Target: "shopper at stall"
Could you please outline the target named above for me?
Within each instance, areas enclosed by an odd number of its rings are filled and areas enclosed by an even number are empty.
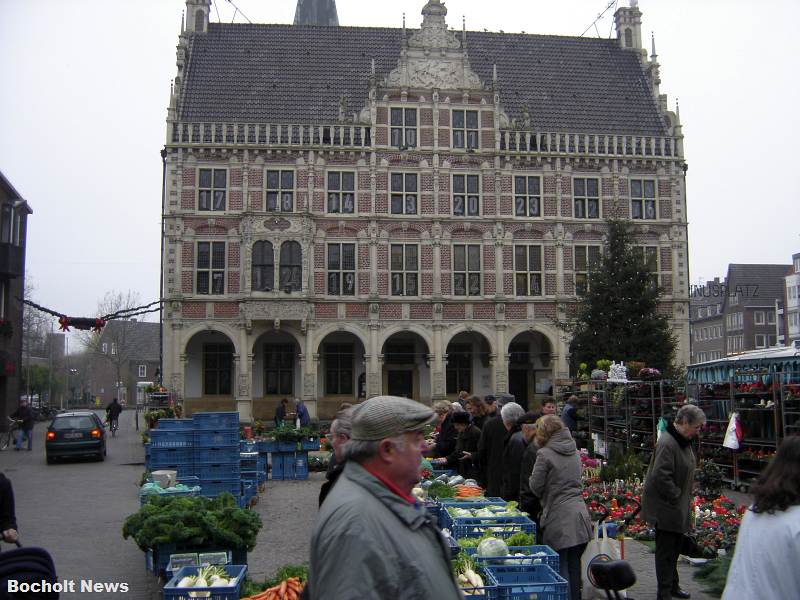
[[[519,509],[528,514],[537,524],[537,530],[539,527],[539,520],[541,509],[539,498],[533,494],[530,488],[530,479],[535,464],[538,447],[535,442],[536,424],[539,417],[536,412],[527,412],[516,421],[521,426],[521,431],[527,445],[522,456],[519,481]]]
[[[666,600],[672,597],[689,598],[690,594],[680,588],[677,567],[677,563],[685,534],[691,529],[692,521],[690,508],[696,460],[691,442],[699,433],[706,420],[706,414],[695,405],[687,404],[679,408],[673,423],[668,425],[666,432],[659,438],[648,469],[642,497],[642,519],[655,526],[655,568],[658,587],[658,600]]]
[[[276,409],[274,420],[276,427],[280,427],[284,425],[287,413],[288,399],[284,398],[278,405]]]
[[[434,420],[435,412],[420,403],[399,397],[377,396],[354,408],[351,441],[345,446],[344,457],[347,463],[341,476],[318,513],[312,535],[308,584],[311,599],[335,600],[405,598],[458,600],[462,597],[451,570],[449,550],[433,519],[410,493],[419,480],[419,471],[424,445],[423,429]]]
[[[476,426],[478,429],[482,429],[486,421],[489,417],[489,411],[485,401],[478,396],[473,395],[467,398],[465,408],[472,418],[472,424]]]
[[[442,458],[451,454],[456,446],[456,439],[458,434],[453,425],[452,416],[452,408],[451,403],[445,400],[441,400],[436,402],[433,407],[436,414],[436,418],[435,441],[429,444],[426,455],[436,458]]]
[[[566,401],[566,404],[562,412],[561,418],[565,425],[573,434],[577,431],[577,427],[579,418],[578,413],[578,400],[577,396],[573,394],[568,397]]]
[[[307,408],[304,403],[303,399],[299,399],[295,398],[296,408],[296,417],[299,423],[299,427],[307,427],[310,422],[310,415]]]
[[[496,397],[493,395],[486,395],[484,398],[484,403],[486,404],[489,417],[496,415],[498,408],[497,402],[496,401]]]
[[[471,423],[469,414],[462,411],[452,415],[454,428],[458,433],[455,449],[447,458],[434,459],[434,464],[440,465],[445,468],[457,470],[458,474],[467,479],[477,479],[479,473],[475,463],[481,431]]]
[[[800,515],[800,436],[795,435],[784,439],[775,456],[750,491],[754,496],[754,502],[743,518],[736,543],[735,552],[722,600],[779,600],[796,597],[800,591]]]
[[[517,422],[519,418],[523,416],[524,410],[521,406],[514,402],[504,405],[501,411],[501,417],[507,432],[504,440],[503,463],[503,492],[500,496],[507,501],[519,501],[519,485],[521,465],[526,443],[520,427]]]
[[[321,505],[336,483],[344,468],[345,463],[343,459],[344,446],[350,441],[352,426],[352,408],[348,408],[337,413],[334,420],[331,425],[329,437],[333,448],[333,452],[330,461],[329,468],[326,473],[326,480],[321,487],[319,497],[319,505]]]
[[[478,450],[478,458],[481,476],[480,483],[485,488],[487,497],[497,497],[503,494],[503,455],[507,431],[499,413],[503,405],[503,400],[499,398],[497,402],[499,406],[498,414],[486,420],[481,433]]]
[[[530,489],[540,500],[542,507],[541,522],[544,544],[548,545],[559,553],[559,572],[569,585],[569,600],[581,600],[581,557],[592,534],[592,524],[582,495],[581,464],[574,440],[559,418],[553,414],[538,419],[534,443],[538,446],[535,465],[530,480]]]

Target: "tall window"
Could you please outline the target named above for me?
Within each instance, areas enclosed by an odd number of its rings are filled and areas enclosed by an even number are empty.
[[[302,288],[302,252],[300,244],[295,241],[287,241],[282,244],[280,255],[280,289],[287,291],[300,291]]]
[[[328,213],[337,214],[353,214],[355,207],[355,173],[351,172],[328,172]]]
[[[767,336],[763,334],[756,334],[755,337],[755,347],[758,348],[766,348],[767,346]]]
[[[268,241],[256,241],[253,247],[252,260],[252,291],[271,291],[274,286],[274,252],[272,243]]]
[[[450,344],[447,349],[446,384],[446,393],[451,394],[456,394],[462,390],[472,390],[472,347],[468,344]]]
[[[293,393],[294,371],[293,373],[295,351],[293,344],[269,344],[264,346],[264,368],[265,376],[264,391],[265,395],[289,395]]]
[[[754,324],[757,325],[763,325],[766,323],[764,311],[754,311]]]
[[[391,285],[391,294],[395,296],[418,296],[418,246],[414,244],[392,244],[390,249]]]
[[[574,178],[573,182],[574,188],[574,218],[600,218],[599,184],[599,180],[596,178]]]
[[[459,296],[479,296],[481,292],[481,245],[453,245],[453,261],[454,295]]]
[[[478,111],[466,110],[452,110],[452,117],[453,147],[457,148],[478,149],[478,134]]]
[[[225,290],[225,268],[226,260],[225,256],[226,246],[225,242],[197,242],[196,294],[211,294],[215,295],[224,294]]]
[[[638,252],[645,265],[645,267],[650,273],[651,284],[656,287],[659,285],[658,270],[658,248],[655,246],[639,246],[635,248]]]
[[[290,170],[268,170],[267,175],[266,198],[266,209],[270,211],[293,212],[294,188],[294,172]]]
[[[203,367],[204,395],[230,395],[232,391],[233,347],[231,343],[203,344]]]
[[[225,169],[199,169],[199,175],[198,210],[203,211],[226,211],[227,172]]]
[[[515,216],[522,216],[537,217],[541,216],[541,195],[540,178],[537,176],[515,176],[514,181],[514,188]]]
[[[12,239],[13,217],[14,212],[11,204],[2,204],[2,213],[1,217],[2,221],[0,224],[0,242],[5,243],[11,243]]]
[[[596,268],[599,263],[601,254],[601,246],[574,246],[575,291],[577,295],[585,295],[589,288],[589,276],[592,270]]]
[[[514,245],[514,263],[516,296],[539,296],[543,294],[542,251],[541,246],[531,245]]]
[[[656,206],[655,180],[630,179],[631,203],[631,215],[633,219],[657,219]]]
[[[417,214],[418,198],[418,175],[415,173],[391,173],[391,214]]]
[[[356,267],[355,248],[355,244],[340,244],[328,244],[328,258],[327,262],[328,278],[328,283],[327,287],[329,295],[355,295],[355,271]]]
[[[414,108],[392,108],[390,112],[391,140],[391,145],[402,149],[409,148],[413,148],[417,146],[417,110]]]
[[[354,353],[352,344],[326,344],[325,349],[326,389],[325,390],[327,394],[352,394],[354,385]]]
[[[479,175],[453,175],[453,214],[456,216],[477,216],[480,214]]]
[[[767,324],[775,324],[775,312],[773,311],[768,311],[766,315],[767,317]]]
[[[138,365],[138,378],[142,378],[146,377],[146,365]]]

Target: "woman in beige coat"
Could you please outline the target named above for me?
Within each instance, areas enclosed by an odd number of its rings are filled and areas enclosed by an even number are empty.
[[[569,582],[569,600],[581,600],[581,557],[592,534],[591,521],[582,494],[581,465],[575,442],[559,417],[549,415],[538,419],[535,441],[539,448],[530,482],[531,491],[540,499],[542,507],[541,525],[543,530],[542,542],[559,552],[560,575]]]

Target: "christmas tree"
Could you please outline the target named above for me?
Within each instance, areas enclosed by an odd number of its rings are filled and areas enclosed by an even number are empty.
[[[658,307],[663,291],[656,278],[655,270],[656,256],[646,256],[643,248],[636,245],[635,235],[629,222],[610,218],[607,222],[608,232],[602,254],[590,274],[589,283],[579,305],[575,320],[560,325],[572,335],[571,354],[573,366],[581,363],[596,364],[597,360],[605,358],[621,361],[639,361],[664,373],[672,370],[676,344],[667,316],[659,314]]]

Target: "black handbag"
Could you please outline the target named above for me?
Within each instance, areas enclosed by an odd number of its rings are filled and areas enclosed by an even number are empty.
[[[680,554],[690,558],[704,558],[704,553],[701,547],[700,547],[694,534],[684,534],[683,536]]]

